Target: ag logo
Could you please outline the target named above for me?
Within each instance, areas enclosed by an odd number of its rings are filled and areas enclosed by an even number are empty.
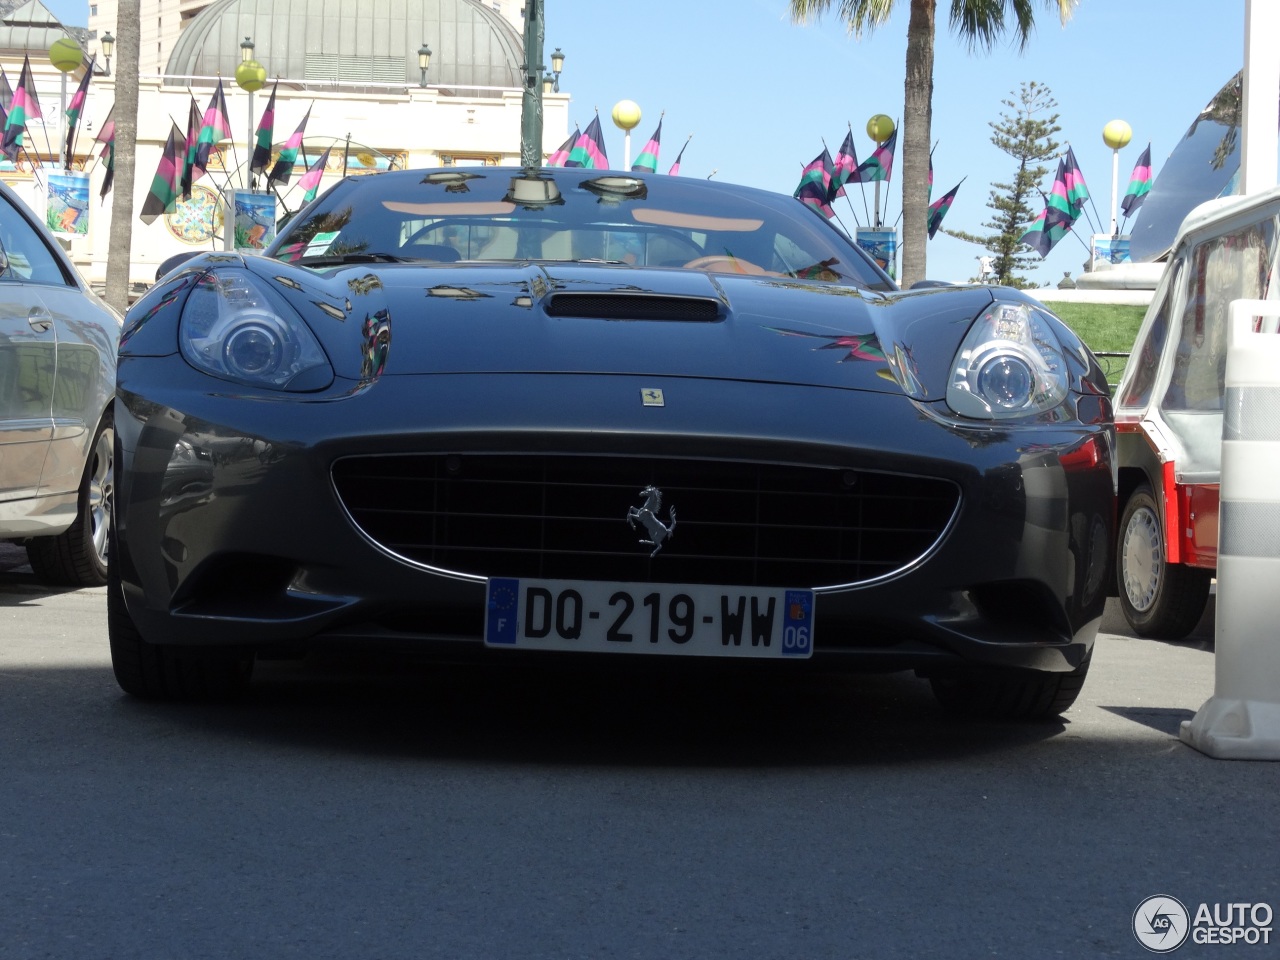
[[[1151,952],[1165,954],[1178,949],[1187,939],[1190,926],[1190,917],[1184,905],[1175,898],[1163,894],[1147,898],[1141,902],[1135,911],[1132,922],[1133,931],[1140,944]]]

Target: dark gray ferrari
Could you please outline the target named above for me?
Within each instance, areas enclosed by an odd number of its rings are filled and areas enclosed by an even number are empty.
[[[1090,351],[1055,317],[1019,291],[982,285],[902,290],[843,233],[794,198],[710,181],[585,169],[521,170],[485,168],[389,172],[345,179],[301,211],[262,256],[203,253],[169,272],[128,313],[120,345],[116,408],[116,518],[108,597],[111,655],[120,686],[147,698],[227,697],[244,689],[257,657],[296,656],[327,646],[394,647],[435,658],[544,665],[594,658],[599,665],[683,669],[750,661],[752,669],[916,670],[950,709],[991,716],[1044,717],[1066,710],[1082,688],[1105,599],[1115,522],[1114,436],[1108,386]]]

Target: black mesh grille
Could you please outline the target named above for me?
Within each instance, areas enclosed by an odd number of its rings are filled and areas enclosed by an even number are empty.
[[[698,322],[714,322],[720,317],[720,309],[716,301],[707,298],[601,293],[557,293],[547,299],[545,309],[548,316],[626,320],[656,320]]]
[[[924,554],[938,539],[956,509],[959,489],[949,481],[845,469],[705,460],[533,455],[437,454],[350,457],[332,467],[337,493],[357,524],[377,543],[410,560],[458,572],[491,576],[812,587],[864,581],[895,571]],[[642,542],[643,527],[630,528],[627,509],[643,505],[642,487],[658,486],[663,500],[656,516],[669,527],[674,513],[676,526],[655,557]]]

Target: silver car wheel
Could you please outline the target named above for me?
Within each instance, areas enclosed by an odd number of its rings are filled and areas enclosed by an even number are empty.
[[[87,480],[87,499],[85,507],[90,526],[93,548],[100,562],[106,565],[109,551],[109,530],[114,492],[114,473],[113,468],[114,446],[114,430],[108,427],[100,432],[93,452],[91,472]]]
[[[1159,527],[1159,520],[1154,511],[1144,506],[1133,513],[1123,533],[1122,568],[1122,580],[1128,601],[1136,611],[1147,612],[1156,600],[1163,568],[1161,534]]]

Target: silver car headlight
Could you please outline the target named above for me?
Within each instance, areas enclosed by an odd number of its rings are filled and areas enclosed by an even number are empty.
[[[246,269],[226,268],[207,273],[192,291],[182,314],[179,337],[182,354],[192,365],[214,376],[249,385],[295,391],[322,389],[333,380],[332,366],[315,336],[298,314],[261,280]]]
[[[1005,419],[1035,415],[1055,408],[1066,398],[1068,391],[1067,367],[1060,341],[1043,315],[1025,302],[995,301],[978,317],[957,352],[947,390],[946,400],[951,409],[962,416],[984,419]]]

